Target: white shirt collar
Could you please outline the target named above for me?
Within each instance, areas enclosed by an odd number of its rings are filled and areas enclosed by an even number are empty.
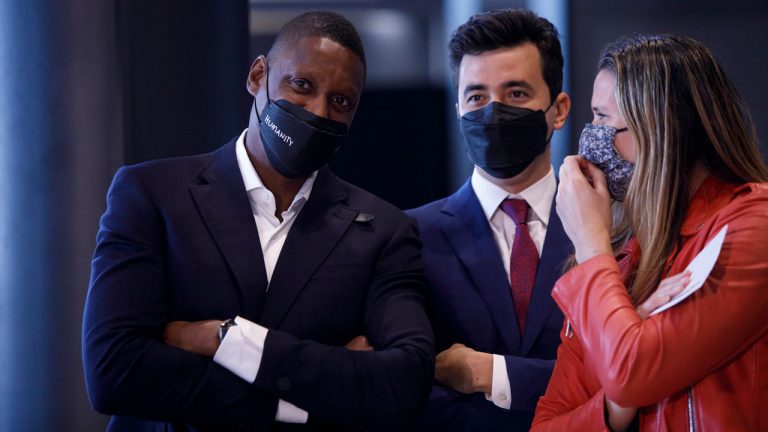
[[[502,188],[483,177],[478,171],[478,167],[475,167],[471,178],[471,185],[475,193],[488,220],[490,221],[496,211],[504,200],[508,198],[524,199],[529,204],[536,218],[542,222],[546,227],[548,224],[552,203],[556,192],[557,184],[554,174],[553,168],[550,166],[548,173],[541,179],[518,194],[511,194]],[[529,220],[534,215],[529,215]]]
[[[245,139],[248,129],[246,128],[239,137],[236,143],[236,155],[238,166],[242,176],[246,191],[250,193],[255,190],[262,189],[267,189],[258,175],[249,158],[245,146]],[[314,171],[306,180],[294,198],[289,208],[289,210],[298,203],[308,200],[315,180],[317,176],[318,171]]]

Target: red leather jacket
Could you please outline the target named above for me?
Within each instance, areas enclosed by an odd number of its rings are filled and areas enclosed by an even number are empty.
[[[768,431],[768,184],[749,184],[737,186],[709,177],[695,194],[681,230],[682,247],[672,262],[669,276],[682,272],[692,259],[725,224],[730,225],[717,262],[702,288],[676,306],[643,320],[636,314],[624,284],[625,277],[638,261],[639,249],[635,243],[620,261],[609,255],[596,256],[573,268],[556,283],[552,295],[570,322],[572,333],[561,332],[562,343],[547,391],[538,403],[532,431],[607,430],[604,420],[604,397],[623,405],[639,407],[638,422],[640,431]]]

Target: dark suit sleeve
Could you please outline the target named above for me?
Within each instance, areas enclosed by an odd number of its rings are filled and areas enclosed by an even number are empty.
[[[545,392],[554,367],[555,360],[519,357],[520,356],[504,356],[506,362],[507,372],[510,384],[510,410],[520,410],[533,412],[539,399]]]
[[[442,385],[434,384],[428,402],[421,414],[416,430],[421,431],[509,431],[528,430],[534,415],[533,411],[506,410],[498,407],[486,399],[483,393],[463,394]]]
[[[366,298],[364,332],[376,351],[370,352],[358,352],[299,339],[282,332],[270,330],[266,339],[261,365],[254,384],[309,412],[311,418],[334,421],[345,421],[365,425],[389,425],[402,424],[419,411],[429,391],[434,371],[434,343],[431,328],[424,309],[422,296],[423,280],[420,256],[420,244],[412,221],[401,218],[403,222],[394,232],[379,254],[370,284]]]
[[[506,410],[497,406],[482,393],[464,394],[438,384],[433,385],[428,401],[420,416],[419,422],[421,430],[471,430],[479,428],[486,430],[526,430],[530,426],[538,399],[544,394],[554,365],[554,360],[535,359],[516,356],[504,356],[510,383],[510,409]]]
[[[101,413],[170,421],[180,421],[203,425],[259,425],[273,421],[278,399],[266,392],[258,391],[207,358],[168,346],[162,342],[162,332],[167,321],[168,295],[164,265],[165,256],[174,252],[165,250],[165,235],[162,217],[132,169],[123,167],[116,175],[107,197],[107,209],[101,220],[92,266],[91,282],[85,306],[83,326],[83,357],[87,389],[93,407]]]

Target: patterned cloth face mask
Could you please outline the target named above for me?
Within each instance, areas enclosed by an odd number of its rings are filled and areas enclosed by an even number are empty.
[[[628,185],[634,171],[634,164],[621,157],[614,147],[614,140],[617,133],[625,132],[628,128],[617,129],[613,127],[601,125],[586,124],[580,137],[578,154],[597,166],[606,176],[608,190],[611,198],[617,201],[624,201]]]

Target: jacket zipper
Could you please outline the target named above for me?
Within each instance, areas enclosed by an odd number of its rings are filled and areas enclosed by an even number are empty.
[[[693,395],[692,386],[689,386],[687,390],[688,396],[688,426],[689,424],[688,432],[696,432],[696,425],[694,409],[693,400]]]

